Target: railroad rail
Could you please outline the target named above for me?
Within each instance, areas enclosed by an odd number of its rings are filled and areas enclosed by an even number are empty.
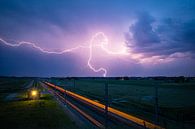
[[[109,118],[111,118],[119,120],[119,121],[138,128],[142,128],[157,129],[164,129],[164,128],[160,126],[147,121],[134,116],[123,112],[113,108],[109,107],[108,108],[108,114]],[[103,113],[104,113],[105,105],[101,104],[102,103],[97,102],[85,97],[75,93],[68,90],[66,90],[60,87],[48,82],[44,82],[46,85],[52,88],[73,98],[76,100],[77,100]]]

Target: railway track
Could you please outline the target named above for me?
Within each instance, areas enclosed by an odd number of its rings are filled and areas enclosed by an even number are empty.
[[[87,98],[80,95],[64,89],[60,87],[48,82],[45,82],[43,83],[47,85],[47,87],[53,90],[53,94],[55,94],[60,99],[66,103],[86,118],[96,126],[99,128],[106,128],[103,126],[105,122],[104,119],[105,109],[105,105],[102,104]],[[110,107],[108,107],[108,117],[109,121],[111,124],[116,123],[119,127],[130,128],[140,128],[159,129],[163,129],[163,127],[154,124],[136,117],[120,111]],[[86,109],[90,109],[93,111],[86,111]],[[80,110],[83,108],[84,110]]]

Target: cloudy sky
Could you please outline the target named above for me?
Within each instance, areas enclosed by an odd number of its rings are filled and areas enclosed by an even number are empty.
[[[195,76],[195,0],[102,0],[0,0],[0,75],[7,76],[102,76],[107,70],[107,76]],[[59,52],[80,46],[85,46],[62,54],[48,53],[42,51],[28,44],[24,44],[14,47],[5,43],[14,44],[22,43],[20,41],[30,42],[46,51],[53,52]],[[93,36],[100,32],[102,33],[97,36]],[[97,72],[101,68],[105,69]],[[91,48],[89,44],[93,44]]]

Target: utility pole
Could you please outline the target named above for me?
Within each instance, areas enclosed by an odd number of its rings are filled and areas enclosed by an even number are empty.
[[[65,96],[65,104],[67,107],[67,93],[66,84],[64,84],[65,94],[64,98]]]
[[[74,78],[74,87],[76,90],[76,83]]]
[[[158,120],[159,122],[158,115],[158,85],[155,85],[155,124],[158,125]]]
[[[108,127],[108,83],[105,83],[105,129],[109,128]]]
[[[76,89],[75,82],[75,78],[73,78],[73,89],[75,90]]]

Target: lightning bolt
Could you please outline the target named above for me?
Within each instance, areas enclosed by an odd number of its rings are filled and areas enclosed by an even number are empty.
[[[115,55],[128,55],[125,46],[123,50],[118,52],[114,52],[110,50],[107,48],[106,47],[108,44],[108,39],[106,35],[102,32],[99,32],[92,36],[92,37],[90,41],[89,45],[79,45],[75,47],[67,49],[65,49],[61,51],[57,52],[58,51],[49,51],[42,48],[36,45],[36,43],[23,41],[17,42],[19,41],[14,41],[16,42],[15,44],[7,42],[7,41],[1,38],[0,39],[1,43],[2,43],[8,46],[13,47],[18,47],[23,45],[27,45],[31,46],[36,49],[44,53],[51,54],[63,54],[65,53],[74,51],[78,49],[85,48],[89,49],[89,57],[87,63],[88,67],[95,72],[103,72],[103,76],[106,77],[107,73],[107,71],[104,67],[96,68],[91,64],[91,61],[93,57],[93,48],[95,47],[99,47],[103,50],[108,54]],[[98,44],[94,44],[94,42],[96,38],[101,37],[99,36],[103,37],[100,43]]]
[[[31,42],[21,41],[15,44],[10,43],[1,38],[0,37],[0,41],[6,45],[9,46],[14,47],[18,47],[22,45],[29,45],[36,49],[37,49],[44,53],[51,54],[62,54],[73,51],[80,48],[90,48],[87,46],[81,46],[81,45],[68,49],[64,49],[64,50],[59,52],[53,51],[48,51],[38,46],[34,43]]]

